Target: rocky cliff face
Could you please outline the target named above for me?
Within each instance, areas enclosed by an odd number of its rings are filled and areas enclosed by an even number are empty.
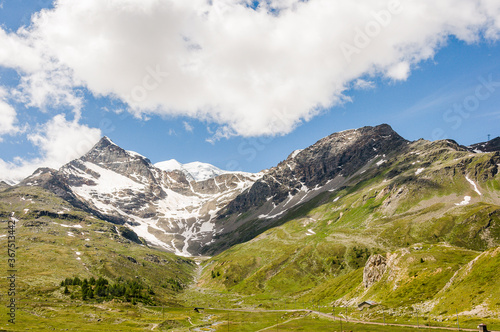
[[[273,168],[251,187],[229,204],[219,218],[224,218],[232,214],[239,213],[264,204],[269,201],[275,207],[268,216],[273,216],[273,212],[279,213],[283,210],[278,208],[285,200],[302,192],[318,191],[319,187],[324,187],[337,177],[345,178],[351,176],[370,161],[378,157],[382,161],[385,155],[401,149],[407,142],[387,125],[382,125],[375,127],[367,127],[333,134],[319,141],[307,149],[295,152],[277,166]]]
[[[387,259],[381,255],[377,254],[369,257],[368,261],[366,263],[363,272],[363,284],[367,289],[372,285],[380,280],[383,276],[387,268]]]

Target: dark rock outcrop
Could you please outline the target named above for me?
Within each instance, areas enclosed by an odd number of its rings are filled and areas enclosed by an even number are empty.
[[[474,152],[493,152],[500,151],[500,136],[489,141],[480,143],[474,144],[469,147],[468,146],[469,151]]]

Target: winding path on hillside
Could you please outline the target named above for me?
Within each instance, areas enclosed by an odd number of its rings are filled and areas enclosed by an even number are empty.
[[[364,321],[349,319],[342,318],[343,323],[344,322],[357,324],[370,325],[387,326],[404,327],[420,329],[433,329],[440,330],[463,331],[468,331],[477,332],[479,329],[474,329],[451,327],[442,327],[436,326],[418,325],[389,323],[387,323]],[[279,310],[281,309],[274,310],[256,309],[238,309],[216,308],[208,308],[206,309],[223,311],[238,312],[265,313],[288,312],[307,312],[308,315],[315,314],[322,317],[336,321],[340,318],[339,317],[313,310],[305,309]],[[255,332],[265,331],[271,328],[281,325],[286,324],[287,322],[303,318],[304,317],[298,317],[265,328]],[[488,332],[500,332],[496,330],[488,330]]]
[[[205,309],[211,310],[235,312],[264,313],[276,313],[280,312],[284,313],[301,312],[305,312],[307,316],[312,315],[316,315],[335,321],[342,319],[342,322],[357,324],[369,325],[388,326],[413,328],[417,329],[438,330],[463,331],[468,331],[477,332],[479,329],[472,329],[452,327],[429,326],[425,325],[398,324],[394,323],[386,323],[366,321],[342,318],[340,317],[314,310],[306,309],[292,309],[288,310],[284,309],[268,309],[270,310],[262,309],[240,308],[218,308],[210,307]],[[196,260],[197,266],[193,280],[189,287],[197,289],[199,291],[203,291],[203,288],[198,286],[198,282],[201,278],[202,272],[203,272],[202,259]],[[306,316],[290,318],[289,320],[261,329],[255,332],[263,332],[292,321],[304,318]],[[496,330],[487,330],[490,332],[500,332]],[[222,323],[217,321],[215,325],[219,325]]]

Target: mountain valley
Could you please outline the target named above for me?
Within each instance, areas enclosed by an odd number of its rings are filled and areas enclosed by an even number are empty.
[[[270,309],[277,304],[320,303],[327,307],[355,307],[364,301],[375,301],[380,306],[357,313],[359,319],[380,321],[380,308],[384,308],[389,319],[404,316],[411,320],[415,311],[434,317],[434,322],[443,324],[457,313],[472,325],[484,320],[493,324],[500,323],[499,282],[497,277],[500,266],[500,153],[497,139],[467,147],[450,140],[430,142],[425,140],[407,141],[386,124],[335,133],[302,150],[297,150],[276,166],[256,174],[224,171],[204,163],[181,164],[173,160],[153,165],[145,156],[123,149],[104,136],[88,153],[58,169],[41,168],[17,185],[0,184],[0,212],[3,222],[13,218],[17,221],[18,268],[24,276],[19,282],[20,295],[24,300],[82,303],[82,299],[65,296],[58,283],[67,278],[139,279],[152,290],[151,303],[177,307],[237,308]],[[0,244],[7,246],[6,233],[1,233]],[[78,288],[69,291],[79,296]]]

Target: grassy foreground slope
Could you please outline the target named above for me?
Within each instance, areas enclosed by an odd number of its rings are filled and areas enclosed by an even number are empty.
[[[352,179],[348,185],[335,191],[323,194],[311,201],[290,211],[279,223],[286,222],[282,226],[271,229],[250,241],[236,246],[207,261],[199,285],[214,290],[237,294],[257,304],[260,299],[270,298],[298,302],[318,301],[338,305],[354,305],[364,300],[374,300],[389,308],[419,309],[437,315],[445,316],[459,312],[486,316],[500,313],[500,305],[496,299],[500,281],[496,276],[500,259],[497,248],[500,244],[500,153],[473,154],[451,141],[431,142],[420,140],[409,144],[407,152],[394,156],[382,156],[372,161]],[[363,282],[363,267],[372,254],[382,254],[387,260],[387,269],[381,280],[366,288]]]
[[[98,299],[82,301],[81,286],[68,286],[69,293],[64,294],[64,288],[60,284],[64,279],[77,277],[82,280],[103,277],[112,284],[121,281],[136,281],[143,286],[143,294],[149,298],[148,304],[175,304],[175,297],[180,289],[191,282],[194,261],[156,250],[137,242],[133,234],[120,227],[98,219],[87,213],[76,209],[53,194],[38,187],[12,187],[0,192],[0,214],[1,218],[0,247],[7,249],[7,221],[12,217],[18,220],[15,227],[16,243],[17,295],[18,301],[27,305],[42,301],[81,303],[92,303]],[[7,255],[0,262],[0,270],[7,271]],[[0,289],[7,289],[7,279],[0,278]]]

